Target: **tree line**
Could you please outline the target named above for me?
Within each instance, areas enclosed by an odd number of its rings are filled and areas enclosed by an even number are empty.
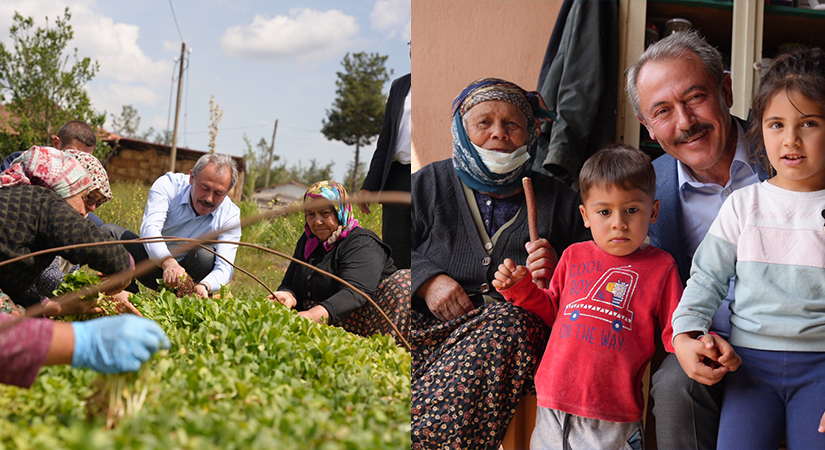
[[[77,48],[69,49],[68,45],[74,36],[69,8],[65,8],[62,16],[37,28],[33,19],[15,13],[9,32],[11,45],[0,44],[0,102],[7,112],[8,121],[0,121],[0,156],[4,157],[13,152],[26,149],[35,144],[47,144],[62,124],[70,120],[83,120],[99,131],[103,129],[108,113],[95,111],[85,86],[100,70],[99,64],[88,57],[79,57]],[[354,160],[349,163],[346,179],[341,181],[355,194],[365,178],[365,164],[361,159],[361,148],[372,144],[381,130],[386,99],[382,91],[392,72],[384,67],[388,57],[373,53],[360,52],[346,55],[342,61],[343,70],[337,72],[336,97],[322,122],[320,130],[327,139],[340,141],[354,148]],[[110,131],[121,136],[167,145],[172,145],[172,130],[140,129],[140,116],[133,104],[124,105],[119,115],[111,115]],[[292,180],[307,184],[323,179],[331,179],[334,162],[323,164],[312,159],[307,166],[300,162],[289,167],[276,156],[271,169],[270,185]],[[262,186],[267,167],[269,145],[263,137],[254,147],[245,134],[243,149],[247,158],[247,192]],[[214,152],[221,112],[213,98],[210,102],[210,151]],[[99,141],[95,154],[101,159],[110,149],[104,142]]]

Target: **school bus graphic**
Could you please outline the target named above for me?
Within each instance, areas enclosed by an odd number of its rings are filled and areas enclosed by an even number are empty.
[[[632,330],[632,322],[634,314],[629,308],[629,304],[638,281],[638,274],[626,267],[612,268],[606,271],[593,286],[585,297],[570,303],[564,309],[564,315],[570,316],[570,321],[575,321],[581,316],[591,317],[610,323],[613,332],[619,332],[624,329]]]

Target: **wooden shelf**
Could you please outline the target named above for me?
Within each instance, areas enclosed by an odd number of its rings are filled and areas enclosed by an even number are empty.
[[[816,10],[774,5],[765,5],[765,15],[799,17],[803,18],[820,19],[825,18],[825,10]]]
[[[682,6],[692,8],[707,8],[712,9],[732,11],[733,7],[733,1],[729,0],[654,0],[648,0],[648,8],[654,4],[665,5]]]
[[[778,52],[778,47],[783,44],[790,43],[797,43],[805,45],[825,47],[825,11],[794,8],[782,6],[766,5],[764,18],[763,55],[767,57],[774,57]]]
[[[673,18],[682,18],[690,21],[693,28],[698,30],[708,41],[722,52],[730,54],[731,50],[731,41],[730,32],[732,28],[733,12],[733,3],[722,1],[692,0],[649,0],[647,4],[647,22],[656,25],[659,29],[660,37],[664,37],[666,21]]]

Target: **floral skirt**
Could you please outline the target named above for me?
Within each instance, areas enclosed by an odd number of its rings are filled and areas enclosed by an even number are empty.
[[[432,316],[412,310],[412,449],[498,449],[522,397],[535,392],[533,380],[535,369],[549,337],[549,330],[539,317],[510,303],[503,302],[484,306],[449,322],[441,322]]]
[[[410,327],[411,275],[410,269],[402,269],[395,272],[384,280],[379,286],[372,298],[381,309],[386,313],[390,320],[399,330],[405,339],[409,340]],[[349,314],[338,323],[331,324],[340,327],[350,332],[361,336],[368,337],[378,333],[393,336],[397,342],[401,345],[393,329],[371,303],[365,305]]]

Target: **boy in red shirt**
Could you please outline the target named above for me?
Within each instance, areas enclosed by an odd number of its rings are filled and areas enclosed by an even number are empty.
[[[527,268],[507,259],[499,267],[493,284],[507,300],[540,316],[553,331],[535,377],[539,406],[530,449],[583,448],[643,448],[643,418],[642,376],[654,353],[656,328],[661,329],[665,349],[673,353],[671,315],[681,297],[682,286],[674,260],[668,253],[644,243],[650,223],[656,222],[659,204],[655,197],[655,172],[648,156],[635,148],[620,146],[602,150],[585,162],[579,177],[582,201],[580,209],[585,226],[591,229],[593,240],[571,245],[562,255],[547,290],[536,287]]]

